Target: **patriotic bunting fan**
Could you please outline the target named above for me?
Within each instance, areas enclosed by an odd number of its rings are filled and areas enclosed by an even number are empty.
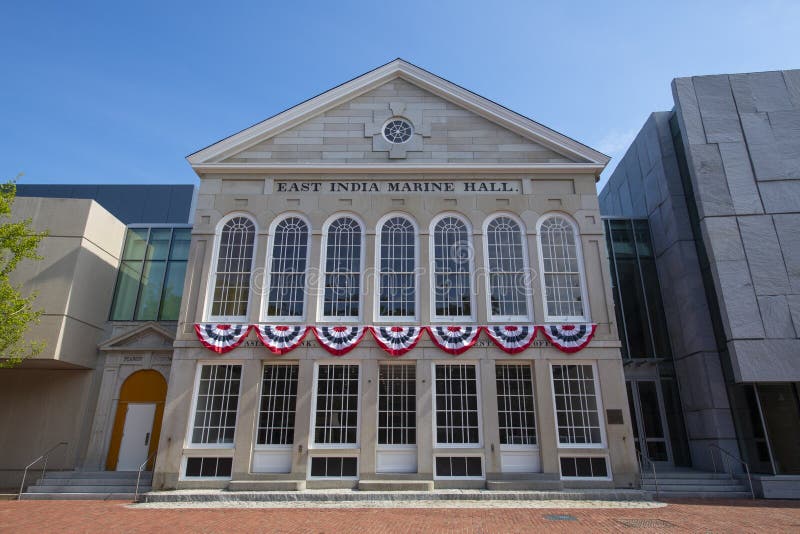
[[[582,324],[578,325],[572,324],[563,324],[561,325],[546,325],[541,327],[547,337],[554,346],[563,352],[568,353],[574,353],[584,348],[591,340],[596,330],[597,324]]]
[[[194,324],[195,331],[199,339],[204,346],[209,349],[220,354],[226,353],[240,345],[246,339],[251,327],[248,325],[238,325],[218,324],[204,323],[204,324]]]
[[[441,349],[449,354],[458,355],[466,351],[474,345],[478,338],[481,328],[477,326],[428,326],[427,329],[430,336],[434,343]]]
[[[531,345],[535,339],[538,327],[531,325],[507,325],[505,326],[490,326],[486,327],[488,335],[497,346],[504,351],[510,354],[515,354],[523,351]]]
[[[281,355],[288,353],[299,345],[307,334],[308,327],[304,325],[254,325],[258,337],[264,346],[274,354]]]
[[[392,356],[401,356],[413,349],[420,339],[422,331],[421,327],[414,326],[400,327],[402,326],[380,327],[371,326],[370,329],[377,343],[388,353]]]
[[[354,348],[362,339],[366,331],[366,327],[360,326],[324,326],[322,327],[313,327],[314,334],[322,347],[335,356],[342,356]]]

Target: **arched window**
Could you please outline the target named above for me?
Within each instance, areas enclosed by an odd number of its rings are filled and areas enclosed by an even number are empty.
[[[510,216],[502,215],[490,220],[485,228],[486,258],[488,289],[490,303],[489,316],[492,320],[512,320],[516,319],[527,320],[529,316],[529,288],[527,283],[527,265],[523,234],[520,224]]]
[[[304,311],[307,267],[309,243],[309,227],[306,221],[297,216],[288,216],[276,224],[273,234],[270,259],[267,265],[267,288],[264,309],[264,316],[272,318],[304,318]]]
[[[548,215],[539,224],[539,240],[541,273],[545,318],[546,322],[573,321],[585,320],[587,315],[582,260],[577,229],[568,218],[558,215]]]
[[[473,254],[471,236],[467,225],[460,217],[453,215],[445,215],[434,224],[431,242],[433,265],[433,280],[434,302],[433,319],[472,319],[471,264]]]
[[[255,245],[256,227],[252,220],[244,216],[234,216],[223,225],[219,234],[213,272],[210,278],[213,291],[211,297],[209,318],[215,320],[247,320],[252,263]]]
[[[322,318],[341,318],[358,319],[360,312],[360,294],[361,282],[363,229],[360,223],[350,216],[343,216],[334,220],[328,225],[325,240],[323,263],[324,279],[324,287],[322,309]]]
[[[378,275],[378,318],[404,318],[413,319],[416,315],[416,227],[408,218],[398,215],[389,217],[378,227],[378,257],[377,261]]]

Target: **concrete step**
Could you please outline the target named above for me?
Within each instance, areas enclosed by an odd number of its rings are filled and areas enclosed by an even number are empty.
[[[432,480],[359,480],[358,489],[362,491],[431,491],[435,488]]]
[[[36,481],[34,485],[91,485],[104,486],[127,485],[136,485],[136,478],[55,478],[45,477]],[[143,478],[139,481],[141,485],[151,485],[153,478]]]
[[[708,498],[731,499],[750,499],[752,494],[748,491],[725,492],[717,491],[690,492],[680,491],[660,491],[656,497],[657,499],[672,498]]]
[[[529,479],[531,480],[520,479],[516,480],[486,480],[486,486],[487,490],[498,491],[520,491],[524,490],[545,491],[557,491],[563,489],[563,483],[559,480]]]
[[[96,479],[100,478],[105,479],[136,479],[139,473],[135,471],[47,471],[44,478],[75,479],[83,478]],[[140,476],[143,480],[152,478],[152,472],[147,471],[143,471]]]
[[[642,484],[642,489],[648,491],[655,492],[657,488],[660,493],[669,491],[670,492],[682,492],[686,493],[699,492],[715,492],[726,493],[747,491],[746,487],[742,485],[719,486],[709,485],[663,485],[659,484],[657,487],[654,485],[646,485]]]
[[[730,479],[730,475],[723,473],[718,473],[698,471],[666,471],[664,472],[657,472],[656,476],[659,480],[664,479],[715,479]],[[645,470],[641,473],[642,479],[653,478],[652,472]]]
[[[224,490],[179,490],[150,492],[139,497],[141,502],[153,503],[200,502],[229,502],[233,501],[256,502],[330,502],[353,501],[399,501],[478,500],[506,500],[510,501],[529,500],[595,500],[618,501],[651,501],[652,497],[651,493],[638,490],[602,490],[519,491],[464,490],[402,491],[369,491],[344,489],[334,490],[312,490],[285,492],[277,491],[249,492],[235,492]]]
[[[134,492],[126,493],[100,492],[99,493],[23,493],[20,499],[27,500],[123,500],[132,501],[134,498]]]
[[[673,486],[688,485],[712,485],[717,486],[736,485],[740,485],[743,483],[736,479],[702,479],[698,478],[694,479],[664,479],[658,478],[657,480],[651,479],[642,479],[642,484],[655,484],[656,482],[660,485],[669,485]]]
[[[229,482],[228,490],[236,492],[241,491],[301,491],[306,489],[306,480],[301,480],[291,481],[281,480],[268,481],[260,480],[239,480]]]
[[[46,485],[38,485],[29,487],[27,493],[57,493],[61,492],[66,493],[131,493],[135,492],[135,485],[117,485],[111,486],[89,485],[61,485],[50,484]],[[140,485],[140,491],[149,491],[151,486],[147,485]]]

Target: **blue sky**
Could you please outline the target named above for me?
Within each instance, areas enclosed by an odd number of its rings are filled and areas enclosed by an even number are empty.
[[[670,80],[678,76],[800,68],[800,1],[666,1],[452,2],[448,1],[358,2],[258,1],[46,2],[27,0],[0,4],[0,178],[8,179],[24,172],[23,183],[195,183],[197,179],[184,157],[192,152],[399,56],[615,157],[620,157],[651,111],[672,108]]]

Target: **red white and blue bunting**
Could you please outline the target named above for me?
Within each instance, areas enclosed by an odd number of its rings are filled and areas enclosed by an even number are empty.
[[[253,325],[256,331],[257,336],[265,347],[273,353],[277,355],[282,355],[287,353],[294,349],[302,342],[308,331],[309,326],[301,325]]]
[[[565,353],[573,353],[579,351],[588,345],[595,333],[597,326],[596,324],[563,324],[559,325],[544,325],[541,328],[547,338],[553,346]]]
[[[390,355],[394,357],[398,357],[408,352],[415,347],[421,337],[423,328],[416,326],[393,326],[389,327],[385,326],[369,326],[370,330],[378,345],[386,351]]]
[[[312,328],[316,338],[322,347],[335,356],[342,356],[357,346],[366,332],[366,327],[362,326],[320,326]]]
[[[250,330],[251,326],[247,325],[238,325],[220,324],[202,323],[194,325],[196,333],[201,343],[207,348],[219,354],[223,354],[234,349],[244,341]]]
[[[524,351],[532,344],[536,337],[538,327],[534,325],[510,325],[502,326],[492,325],[485,328],[491,340],[502,350],[510,354],[515,354]]]
[[[442,350],[453,355],[458,355],[463,353],[469,349],[476,343],[482,327],[476,326],[428,326],[427,329],[432,341]]]

